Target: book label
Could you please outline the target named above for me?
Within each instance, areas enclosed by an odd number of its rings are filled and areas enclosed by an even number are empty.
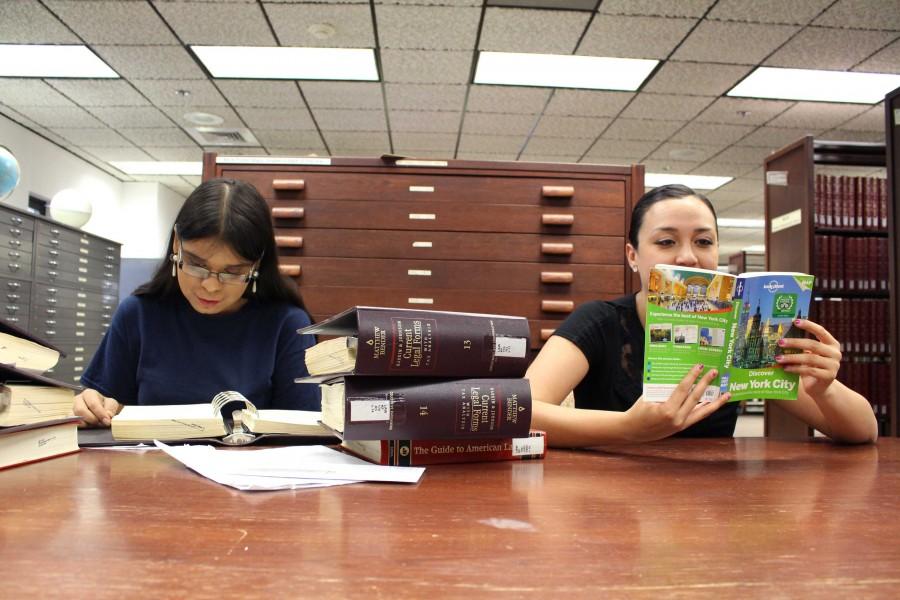
[[[765,175],[766,177],[766,182],[768,185],[779,186],[788,186],[788,171],[767,171]]]
[[[771,224],[771,232],[776,233],[798,225],[802,223],[801,210],[798,209],[772,219]]]
[[[512,441],[512,456],[537,455],[544,453],[544,437],[528,437],[526,438],[514,438]]]
[[[516,358],[520,358],[526,356],[527,346],[527,340],[524,338],[517,338],[497,336],[495,343],[495,347],[494,352],[495,356],[500,356]]]
[[[390,401],[385,399],[352,399],[350,402],[350,422],[381,422],[390,420]]]

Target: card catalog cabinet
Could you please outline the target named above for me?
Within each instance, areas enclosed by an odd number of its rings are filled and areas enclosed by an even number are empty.
[[[63,381],[77,383],[82,372],[91,358],[108,326],[117,303],[120,260],[120,244],[69,227],[10,207],[2,206],[0,210],[0,289],[2,293],[2,317],[59,347],[67,354],[47,375]]]
[[[643,191],[643,167],[454,161],[384,161],[376,159],[290,159],[266,157],[224,157],[209,153],[204,156],[204,178],[225,177],[246,181],[257,187],[271,207],[282,272],[294,278],[314,319],[320,320],[355,304],[508,314],[528,317],[532,328],[532,348],[537,348],[578,304],[595,299],[611,299],[638,289],[624,262],[625,234],[631,207]]]

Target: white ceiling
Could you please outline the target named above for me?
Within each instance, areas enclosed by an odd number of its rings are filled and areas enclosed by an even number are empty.
[[[199,160],[204,149],[230,154],[368,156],[390,153],[419,157],[617,164],[644,163],[649,171],[733,176],[735,181],[709,194],[722,217],[762,218],[762,162],[765,155],[809,133],[821,139],[884,142],[884,106],[736,99],[723,95],[757,65],[900,73],[900,0],[601,0],[506,0],[213,0],[191,1],[107,0],[1,0],[0,5],[0,43],[87,44],[123,78],[118,80],[0,79],[0,113],[123,180],[154,180],[187,195],[199,177],[128,177],[106,163],[113,160]],[[376,48],[383,81],[376,83],[223,80],[210,78],[186,47],[192,44]],[[473,62],[479,50],[595,55],[658,59],[663,62],[638,93],[472,85]],[[249,127],[262,147],[238,150],[200,147],[186,132],[185,112],[211,112],[225,119],[223,126]],[[762,243],[762,230],[723,231],[722,258],[747,245]],[[332,24],[334,36],[320,40],[310,32],[311,24]]]

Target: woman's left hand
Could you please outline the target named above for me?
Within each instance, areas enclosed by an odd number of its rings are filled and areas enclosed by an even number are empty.
[[[814,399],[822,396],[836,378],[839,369],[842,356],[839,342],[822,326],[814,322],[805,319],[794,321],[794,326],[812,334],[817,339],[791,338],[784,338],[778,342],[781,349],[791,349],[799,352],[781,354],[775,358],[783,366],[784,371],[799,374],[803,390]]]

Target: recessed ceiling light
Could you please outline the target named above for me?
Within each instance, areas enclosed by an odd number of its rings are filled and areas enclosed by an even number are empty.
[[[198,161],[110,161],[110,164],[117,169],[129,175],[202,175],[202,162]]]
[[[183,115],[184,120],[197,125],[212,126],[222,124],[225,120],[221,117],[214,114],[202,112],[190,112]]]
[[[474,84],[487,84],[550,87],[632,91],[638,89],[660,61],[654,60],[583,56],[492,52],[479,52]]]
[[[0,77],[42,77],[65,78],[119,78],[118,74],[89,49],[82,45],[38,45],[16,44],[0,44]]]
[[[373,49],[287,47],[204,46],[191,46],[191,48],[214,78],[330,80],[378,81],[378,73]]]
[[[718,227],[738,228],[763,229],[765,224],[764,219],[752,219],[730,218],[717,218]]]
[[[644,181],[645,187],[652,188],[670,184],[678,184],[685,185],[696,190],[714,190],[731,181],[734,177],[714,176],[686,175],[663,173],[646,173]]]
[[[887,93],[900,86],[900,75],[894,74],[759,67],[733,88],[726,95],[736,97],[854,103],[875,104],[882,101]]]

